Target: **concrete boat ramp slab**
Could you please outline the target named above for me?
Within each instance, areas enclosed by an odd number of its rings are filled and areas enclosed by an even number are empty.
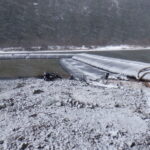
[[[70,60],[70,58],[65,59],[61,59],[61,63],[63,67],[64,68],[71,74],[78,78],[81,78],[81,75],[83,78],[87,77],[95,79],[101,78],[105,76],[107,71],[108,72],[112,74],[119,74],[125,76],[132,77],[138,80],[146,80],[150,81],[150,64],[148,63],[139,62],[126,60],[113,58],[100,56],[88,54],[76,54],[78,55],[74,55]]]
[[[72,75],[77,79],[84,80],[86,80],[86,78],[93,79],[91,80],[96,80],[100,78],[104,78],[106,74],[106,71],[93,67],[92,66],[82,62],[69,58],[67,59],[63,58],[65,59],[61,59],[60,62],[64,69]]]

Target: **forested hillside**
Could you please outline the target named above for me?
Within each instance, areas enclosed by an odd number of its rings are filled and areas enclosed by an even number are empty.
[[[0,46],[16,46],[23,45],[27,46],[36,45],[95,45],[120,44],[150,44],[150,0],[0,0]]]

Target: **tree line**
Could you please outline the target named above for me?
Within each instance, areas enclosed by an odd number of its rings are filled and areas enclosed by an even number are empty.
[[[150,1],[148,0],[26,0],[0,0],[0,46],[16,46],[51,45],[97,45],[120,44],[150,44]]]

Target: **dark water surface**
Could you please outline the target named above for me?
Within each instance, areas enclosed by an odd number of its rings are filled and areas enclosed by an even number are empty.
[[[43,74],[43,72],[55,72],[59,74],[64,77],[68,77],[68,75],[62,68],[59,63],[59,59],[13,59],[10,60],[0,60],[0,78],[8,78],[27,77],[34,77],[39,76]],[[136,61],[140,61],[148,63],[150,63],[150,50],[140,50],[136,51],[110,51],[92,52],[88,52],[91,54],[95,54],[103,56],[118,58],[126,59]]]
[[[143,62],[150,63],[150,50],[138,50],[132,51],[134,50],[130,51],[129,50],[127,51],[111,51],[107,52],[109,51],[105,52],[107,51],[95,52],[93,53],[92,51],[92,54],[97,54],[103,56],[118,58],[131,60],[134,61],[139,61]]]
[[[43,72],[55,72],[59,74],[64,77],[67,77],[68,75],[61,67],[58,59],[12,59],[10,60],[0,60],[0,78],[9,78],[26,77],[35,77],[43,75]]]

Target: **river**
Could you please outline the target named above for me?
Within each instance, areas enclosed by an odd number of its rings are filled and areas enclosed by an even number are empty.
[[[0,60],[0,78],[10,78],[29,77],[37,77],[42,75],[44,71],[45,72],[55,72],[59,74],[63,77],[65,77],[65,78],[69,76],[62,68],[59,63],[59,59],[12,59],[8,60]],[[88,53],[104,56],[118,58],[126,59],[136,61],[140,61],[148,63],[150,63],[150,50],[137,50],[133,51],[126,50],[128,51],[110,51],[90,52]]]

